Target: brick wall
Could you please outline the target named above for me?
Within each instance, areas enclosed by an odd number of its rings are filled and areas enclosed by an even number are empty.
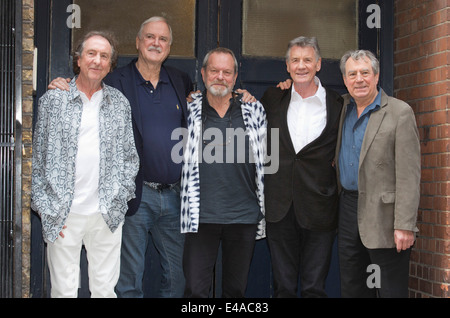
[[[394,84],[396,97],[409,103],[415,111],[421,139],[422,163],[421,198],[418,217],[418,225],[420,232],[413,250],[410,268],[410,297],[450,297],[450,182],[450,165],[449,154],[450,150],[449,115],[448,110],[450,87],[450,0],[395,0],[395,75]]]
[[[31,188],[31,157],[32,135],[33,96],[32,78],[33,72],[34,40],[34,0],[22,0],[22,72],[22,96],[22,126],[23,132],[22,141],[23,145],[22,160],[22,262],[23,266],[22,271],[22,297],[26,298],[30,297],[30,288],[31,246],[31,222],[30,218]]]

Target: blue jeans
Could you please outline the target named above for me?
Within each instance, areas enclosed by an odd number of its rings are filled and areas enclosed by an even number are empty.
[[[161,288],[159,292],[159,297],[183,297],[185,282],[182,265],[184,242],[184,235],[180,230],[180,185],[159,191],[143,185],[142,199],[138,210],[134,215],[126,217],[123,229],[121,256],[121,268],[119,280],[115,290],[119,298],[143,298],[143,279],[145,267],[145,258],[148,242],[149,232],[161,259],[162,275]]]

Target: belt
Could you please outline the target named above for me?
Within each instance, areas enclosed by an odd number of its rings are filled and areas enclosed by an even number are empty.
[[[155,190],[160,191],[164,190],[165,189],[171,189],[180,183],[179,182],[179,181],[175,183],[171,184],[165,184],[153,182],[149,182],[145,181],[143,183],[149,187]]]

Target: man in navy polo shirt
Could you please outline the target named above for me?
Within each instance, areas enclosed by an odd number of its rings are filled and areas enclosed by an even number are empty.
[[[184,277],[182,267],[182,259],[184,244],[184,235],[180,233],[180,188],[181,164],[175,164],[171,158],[172,147],[180,140],[172,140],[171,135],[175,129],[185,126],[185,118],[187,117],[186,98],[193,88],[192,82],[187,74],[171,67],[162,65],[169,54],[172,41],[172,31],[166,20],[160,17],[153,17],[143,22],[136,38],[136,45],[139,57],[110,75],[106,82],[122,91],[129,100],[132,107],[135,140],[140,158],[140,170],[136,179],[137,191],[135,200],[130,203],[123,233],[121,272],[116,290],[119,297],[143,297],[143,278],[145,267],[145,258],[149,232],[160,257],[162,272],[161,284],[158,297],[182,297],[184,289]]]

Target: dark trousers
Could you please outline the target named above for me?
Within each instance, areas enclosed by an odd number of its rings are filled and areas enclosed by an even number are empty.
[[[272,264],[274,283],[274,297],[297,297],[299,277],[300,277],[301,297],[327,297],[325,290],[325,282],[329,270],[333,243],[336,235],[336,231],[324,232],[312,231],[302,228],[297,221],[292,206],[287,215],[280,222],[267,222],[267,239],[270,251]]]
[[[256,224],[209,224],[201,223],[197,233],[190,233],[186,234],[183,261],[183,266],[186,280],[185,291],[185,297],[204,298],[209,297],[211,288],[214,268],[217,258],[220,243],[222,243],[222,298],[244,298],[247,285],[248,274],[254,250],[257,226]]]
[[[340,198],[338,240],[338,250],[340,266],[341,292],[341,296],[354,298],[358,297],[369,298],[373,297],[400,298],[408,297],[408,290],[410,249],[398,253],[396,248],[367,249],[362,243],[359,235],[357,219],[357,212],[358,196],[357,192],[347,191],[342,191]],[[379,280],[378,285],[374,284]]]

